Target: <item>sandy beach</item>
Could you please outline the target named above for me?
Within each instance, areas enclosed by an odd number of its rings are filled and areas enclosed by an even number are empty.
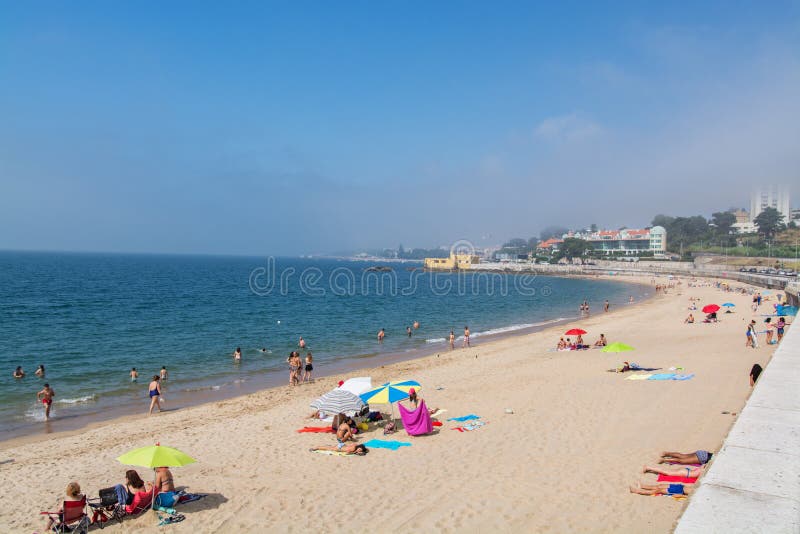
[[[749,395],[748,373],[754,362],[766,365],[775,347],[745,348],[745,327],[753,316],[748,295],[721,291],[713,286],[689,287],[687,279],[666,294],[606,314],[595,304],[592,315],[573,324],[590,332],[584,338],[592,344],[602,332],[610,342],[623,341],[637,350],[617,355],[594,350],[554,352],[564,326],[490,342],[468,349],[446,350],[424,358],[340,376],[322,378],[309,385],[276,388],[221,402],[147,416],[127,417],[70,433],[21,438],[0,443],[0,481],[12,490],[0,494],[0,532],[43,532],[38,511],[52,509],[68,481],[77,480],[91,497],[101,488],[122,482],[126,468],[114,459],[128,450],[158,442],[181,449],[198,460],[196,464],[173,469],[176,485],[209,496],[178,508],[187,518],[174,526],[158,527],[153,512],[106,528],[113,532],[248,532],[265,530],[287,532],[342,532],[364,527],[380,532],[423,531],[584,532],[670,532],[687,501],[629,494],[628,486],[637,479],[656,480],[654,475],[641,476],[642,465],[657,462],[659,450],[717,450]],[[365,457],[338,457],[309,453],[309,446],[335,444],[330,434],[300,434],[295,431],[309,423],[310,402],[349,376],[371,376],[374,385],[387,380],[415,379],[423,385],[421,393],[429,406],[447,409],[436,434],[411,439],[402,431],[387,438],[413,443],[396,451],[374,449]],[[681,367],[694,378],[684,381],[626,381],[630,373],[607,373],[625,360],[656,368]],[[684,324],[690,297],[699,298],[695,319],[703,318],[699,308],[708,303],[734,302],[737,313],[720,315],[718,324]],[[457,432],[446,418],[476,413],[488,424],[472,432]],[[385,437],[374,425],[358,441]],[[767,301],[759,313],[768,313],[773,301]]]

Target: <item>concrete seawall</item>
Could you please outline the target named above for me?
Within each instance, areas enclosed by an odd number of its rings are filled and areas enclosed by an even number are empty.
[[[800,533],[800,331],[795,331],[798,327],[791,327],[759,379],[752,394],[728,435],[722,447],[689,503],[675,530],[676,534],[739,533]]]

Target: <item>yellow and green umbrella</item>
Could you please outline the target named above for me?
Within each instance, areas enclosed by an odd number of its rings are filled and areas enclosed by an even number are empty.
[[[393,408],[393,403],[408,398],[410,389],[420,390],[421,386],[417,381],[409,380],[404,381],[396,381],[386,383],[379,387],[366,392],[359,395],[363,402],[370,404],[389,404],[392,415],[392,419],[394,419]]]
[[[635,350],[634,348],[626,344],[619,342],[615,342],[608,345],[601,350],[601,352],[606,352],[615,353],[626,352]]]

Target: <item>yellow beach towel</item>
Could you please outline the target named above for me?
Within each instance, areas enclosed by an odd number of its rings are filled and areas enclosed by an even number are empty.
[[[637,374],[626,377],[626,380],[646,380],[652,376],[654,376],[651,374]]]

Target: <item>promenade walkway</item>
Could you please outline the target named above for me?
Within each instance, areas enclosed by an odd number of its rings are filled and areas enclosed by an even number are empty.
[[[787,334],[759,379],[753,392],[696,492],[676,527],[675,534],[742,533],[800,533],[800,325],[788,329]]]

